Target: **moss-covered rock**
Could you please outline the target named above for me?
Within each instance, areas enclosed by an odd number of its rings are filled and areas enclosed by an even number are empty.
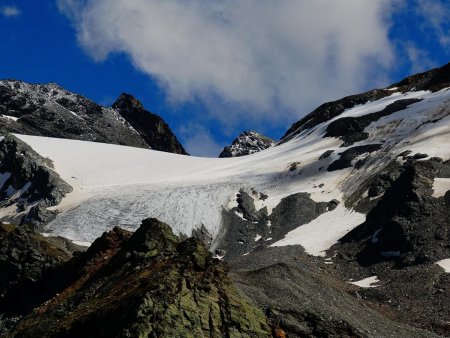
[[[237,292],[227,275],[227,264],[213,258],[202,242],[192,238],[182,241],[173,234],[169,226],[155,219],[146,219],[135,233],[129,236],[120,233],[117,228],[105,234],[92,245],[90,249],[62,265],[56,273],[65,280],[57,286],[49,299],[36,307],[9,332],[10,337],[147,337],[270,337],[270,330],[263,312],[250,304]]]

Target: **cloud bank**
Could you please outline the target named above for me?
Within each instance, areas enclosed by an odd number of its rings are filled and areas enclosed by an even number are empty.
[[[417,0],[416,10],[417,8],[417,14],[421,17],[423,29],[429,31],[436,36],[440,44],[444,47],[450,47],[450,23],[449,19],[450,15],[450,3],[446,0]]]
[[[380,0],[362,1],[358,0],[322,1],[298,0],[113,0],[59,0],[59,7],[73,22],[80,45],[97,61],[105,60],[111,53],[125,53],[139,70],[151,76],[165,91],[170,101],[176,104],[192,101],[200,101],[210,108],[210,112],[218,121],[237,124],[242,113],[246,112],[246,119],[276,122],[288,119],[291,123],[318,103],[374,85],[384,77],[383,69],[388,69],[393,61],[393,49],[388,38],[388,19],[395,1]],[[218,106],[228,106],[226,114]]]
[[[8,18],[13,17],[17,17],[21,15],[21,12],[17,7],[13,6],[2,6],[4,7],[0,7],[0,14]]]

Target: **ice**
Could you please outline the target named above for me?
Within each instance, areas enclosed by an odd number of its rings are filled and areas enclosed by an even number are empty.
[[[156,217],[171,225],[175,232],[191,235],[192,229],[197,228],[203,224],[214,237],[220,229],[222,209],[227,206],[241,188],[267,192],[269,197],[264,203],[270,211],[283,198],[293,193],[311,190],[311,197],[318,201],[327,201],[340,196],[338,184],[350,172],[346,171],[330,173],[318,171],[317,159],[325,150],[339,142],[333,139],[320,139],[317,143],[310,140],[293,142],[289,144],[271,148],[263,152],[246,157],[225,159],[214,159],[191,157],[143,149],[106,144],[31,136],[17,135],[21,139],[32,146],[37,152],[53,161],[56,170],[64,180],[74,187],[74,191],[64,198],[61,204],[53,208],[60,212],[56,219],[47,226],[46,230],[51,230],[56,234],[75,240],[90,242],[106,230],[118,225],[132,230],[139,226],[141,220],[146,217]],[[286,169],[298,156],[302,156],[304,165],[304,177],[291,177]],[[311,187],[319,183],[319,178],[329,188],[325,194]]]

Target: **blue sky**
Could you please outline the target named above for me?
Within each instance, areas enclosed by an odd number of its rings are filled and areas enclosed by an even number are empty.
[[[79,93],[104,105],[111,105],[121,92],[131,93],[141,100],[147,109],[162,116],[168,123],[190,153],[202,156],[217,156],[222,147],[244,130],[254,129],[278,140],[291,124],[325,101],[377,87],[385,86],[408,75],[450,62],[450,2],[445,0],[370,0],[313,1],[301,0],[215,0],[162,1],[158,0],[50,0],[46,1],[0,0],[0,78],[13,78],[35,83],[55,82],[67,89]]]

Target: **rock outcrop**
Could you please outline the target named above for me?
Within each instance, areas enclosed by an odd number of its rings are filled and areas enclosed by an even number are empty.
[[[266,149],[272,146],[277,142],[261,134],[254,131],[246,131],[241,134],[234,140],[230,146],[225,147],[219,155],[220,158],[235,157],[243,156],[252,154]]]
[[[270,330],[264,314],[239,295],[227,275],[227,265],[213,258],[211,254],[199,240],[192,238],[182,241],[173,234],[169,226],[154,219],[146,219],[134,235],[117,227],[94,242],[88,250],[59,265],[22,291],[23,298],[29,301],[13,311],[5,309],[2,318],[15,318],[15,324],[4,330],[4,337],[78,337],[82,336],[99,337],[270,337]]]
[[[62,198],[68,193],[72,191],[72,187],[68,184],[52,169],[53,165],[50,160],[44,158],[35,152],[32,148],[22,141],[12,135],[7,135],[0,142],[0,173],[1,177],[0,196],[0,205],[4,208],[10,207],[11,211],[10,215],[3,216],[1,220],[12,222],[19,224],[24,222],[38,226],[46,223],[56,216],[55,212],[48,210],[46,208],[59,204]]]
[[[129,123],[131,127],[141,135],[143,139],[152,149],[174,153],[188,155],[169,127],[160,116],[154,114],[144,109],[143,105],[137,99],[130,95],[122,93],[112,107],[114,109]]]

